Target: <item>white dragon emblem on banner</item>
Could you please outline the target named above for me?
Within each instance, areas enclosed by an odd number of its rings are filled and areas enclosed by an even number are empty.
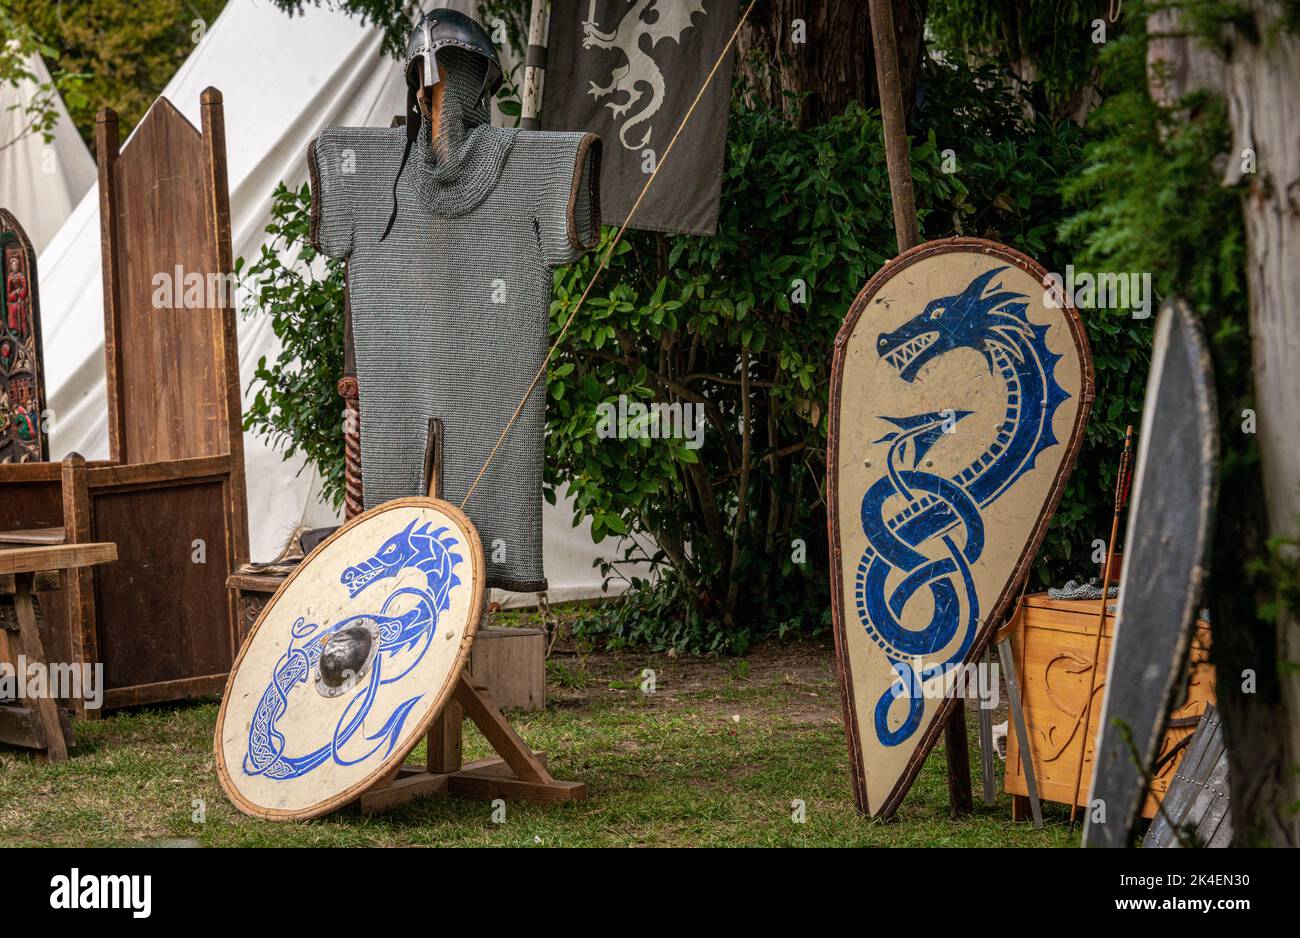
[[[703,0],[639,0],[626,12],[612,31],[601,30],[596,21],[596,0],[591,0],[588,19],[583,24],[583,49],[599,48],[618,52],[626,64],[616,66],[610,73],[610,84],[603,87],[592,81],[587,93],[598,101],[611,98],[603,104],[611,111],[616,122],[623,121],[618,137],[625,148],[637,151],[649,144],[653,127],[646,126],[640,141],[629,141],[630,132],[647,123],[662,107],[665,90],[665,77],[652,55],[656,46],[665,38],[681,44],[681,36],[694,25],[692,21],[696,14],[708,15]],[[649,23],[644,17],[648,14],[653,18]]]

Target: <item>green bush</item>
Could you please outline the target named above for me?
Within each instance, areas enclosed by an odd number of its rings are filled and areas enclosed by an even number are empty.
[[[234,267],[248,293],[246,315],[268,315],[282,350],[272,363],[263,355],[249,384],[256,391],[244,417],[244,427],[258,432],[283,450],[286,460],[300,453],[322,476],[324,497],[338,508],[344,495],[343,403],[336,389],[344,369],[344,262],[320,256],[310,242],[310,188],[305,184],[295,191],[280,183],[273,194],[272,221],[266,230],[272,237],[252,264],[239,257]]]
[[[11,27],[2,21],[11,19],[29,30],[40,38],[42,55],[64,99],[70,117],[89,146],[93,147],[98,109],[111,106],[118,112],[120,136],[123,142],[223,10],[227,0],[80,0],[60,3],[25,0],[0,0],[0,41],[9,38]]]

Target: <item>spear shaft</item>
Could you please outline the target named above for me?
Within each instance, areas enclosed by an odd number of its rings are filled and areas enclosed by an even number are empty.
[[[1112,524],[1103,573],[1096,634],[1089,680],[1090,685],[1082,719],[1081,749],[1076,770],[1076,777],[1070,811],[1070,823],[1075,820],[1089,738],[1089,723],[1099,667],[1100,646],[1109,599],[1108,593],[1121,513],[1128,499],[1133,430],[1130,424],[1127,428],[1116,484]]]

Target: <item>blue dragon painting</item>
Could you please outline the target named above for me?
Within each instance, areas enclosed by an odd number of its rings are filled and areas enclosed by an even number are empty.
[[[378,582],[413,569],[425,578],[422,585],[403,585],[392,591],[376,612],[352,615],[324,628],[299,616],[292,628],[290,645],[279,659],[251,720],[243,773],[278,780],[297,778],[332,760],[337,765],[355,765],[382,751],[385,757],[397,743],[406,720],[423,694],[417,694],[397,705],[373,734],[363,736],[363,744],[343,749],[363,728],[381,687],[401,679],[421,662],[437,629],[439,616],[450,607],[452,591],[461,583],[455,571],[463,558],[453,551],[458,542],[445,528],[415,520],[384,542],[374,555],[345,568],[339,580],[351,600]],[[367,678],[345,706],[330,737],[304,753],[292,754],[286,751],[286,737],[276,726],[291,707],[291,694],[297,686],[307,684],[314,670],[322,667],[322,657],[332,640],[355,632],[368,646],[370,631],[377,639],[359,676]],[[399,613],[389,614],[398,607],[407,607]]]
[[[1006,266],[979,273],[960,293],[931,300],[922,311],[895,330],[879,334],[876,353],[910,385],[925,365],[957,349],[971,349],[983,355],[990,372],[1006,385],[1006,414],[985,449],[960,471],[948,477],[925,471],[921,460],[972,411],[954,409],[896,417],[877,415],[894,428],[874,442],[889,443],[885,471],[866,491],[861,503],[861,524],[868,543],[856,571],[855,608],[868,634],[884,650],[896,677],[873,710],[875,731],[881,745],[896,747],[918,730],[924,711],[922,684],[962,665],[977,633],[980,617],[979,598],[971,571],[985,547],[984,510],[1033,468],[1038,454],[1059,442],[1053,432],[1053,414],[1070,397],[1056,381],[1055,368],[1061,357],[1046,346],[1048,327],[1028,321],[1026,295],[1006,290],[995,280]],[[906,608],[928,590],[929,621],[921,629],[904,626]],[[905,708],[900,725],[890,728],[890,713],[901,698]],[[943,660],[926,663],[925,657],[943,652]]]

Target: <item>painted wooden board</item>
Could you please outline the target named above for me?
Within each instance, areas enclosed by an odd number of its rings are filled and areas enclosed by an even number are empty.
[[[1176,299],[1165,302],[1157,320],[1123,556],[1115,637],[1107,676],[1098,743],[1083,839],[1085,846],[1127,847],[1145,792],[1146,776],[1154,762],[1176,688],[1185,665],[1204,578],[1218,461],[1218,435],[1211,362],[1198,319],[1185,302]]]
[[[1233,828],[1231,822],[1228,756],[1219,715],[1213,706],[1208,706],[1204,713],[1163,803],[1163,810],[1154,819],[1143,841],[1143,848],[1174,848],[1184,846],[1225,847],[1231,845]]]
[[[31,242],[15,218],[0,207],[0,281],[3,285],[4,309],[0,316],[0,463],[38,462],[46,459],[48,450],[44,425],[45,397],[36,258]]]
[[[465,515],[449,503],[428,497],[393,500],[354,518],[314,549],[270,600],[245,641],[227,685],[214,737],[218,774],[228,796],[244,813],[268,819],[311,818],[340,807],[396,772],[450,697],[467,660],[484,601],[484,562],[479,536]]]
[[[835,634],[857,806],[862,812],[883,817],[896,809],[940,732],[953,702],[949,692],[959,669],[974,660],[1008,611],[1042,537],[1076,458],[1093,395],[1093,375],[1087,340],[1076,310],[1047,284],[1046,270],[1013,249],[984,240],[959,238],[919,245],[888,264],[859,293],[837,338],[832,372],[828,492]]]

